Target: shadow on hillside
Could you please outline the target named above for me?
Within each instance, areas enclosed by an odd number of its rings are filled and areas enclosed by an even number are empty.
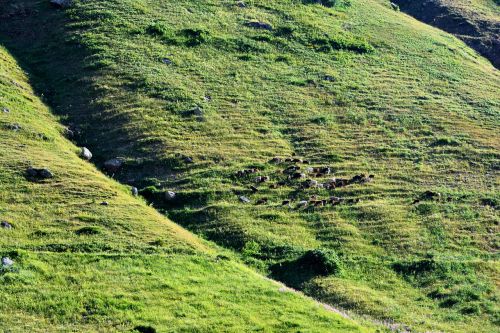
[[[479,15],[474,15],[472,13],[463,13],[454,9],[451,5],[440,0],[413,1],[411,0],[393,0],[393,2],[400,6],[401,10],[405,12],[419,20],[443,30],[454,35],[463,40],[466,44],[491,61],[496,68],[500,68],[500,40],[499,36],[500,30],[500,23],[483,18]]]
[[[0,44],[5,46],[29,75],[30,82],[43,101],[52,108],[53,112],[60,117],[61,122],[69,128],[74,135],[70,138],[79,145],[89,147],[94,154],[93,162],[99,165],[106,159],[121,157],[128,160],[148,160],[148,154],[142,153],[138,143],[141,135],[125,129],[129,120],[126,113],[114,112],[104,105],[96,102],[97,98],[106,94],[105,88],[98,85],[96,78],[105,74],[105,68],[95,68],[85,65],[92,62],[86,60],[92,56],[89,50],[79,43],[72,34],[70,21],[64,10],[53,8],[48,1],[39,1],[31,0],[15,3],[5,0],[0,0]],[[127,183],[133,183],[136,177],[125,169],[122,175],[116,175],[120,180]]]

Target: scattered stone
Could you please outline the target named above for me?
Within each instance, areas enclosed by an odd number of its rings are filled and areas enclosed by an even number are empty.
[[[205,95],[204,97],[204,101],[207,102],[211,102],[212,101],[212,97],[209,95]]]
[[[186,116],[194,116],[198,122],[199,120],[200,122],[205,121],[205,115],[204,110],[199,106],[197,106],[193,108],[182,113]]]
[[[167,65],[172,65],[173,63],[173,61],[167,58],[162,58],[161,62],[162,60],[162,64],[163,63]]]
[[[430,191],[426,191],[420,195],[413,203],[414,204],[415,204],[421,201],[430,200],[439,200],[441,197],[441,193]]]
[[[194,162],[193,158],[187,156],[185,157],[184,158],[184,162],[188,164],[193,164]]]
[[[6,107],[3,107],[2,109],[3,113],[10,113],[10,109]]]
[[[7,123],[6,128],[13,131],[18,131],[22,129],[21,125],[17,123],[12,123],[14,124],[8,124]]]
[[[68,127],[67,126],[64,130],[63,134],[66,138],[71,139],[73,139],[75,136],[75,134],[73,130]]]
[[[278,157],[276,157],[272,158],[269,162],[275,164],[279,164],[283,162],[282,158]]]
[[[252,185],[251,187],[250,185],[250,190],[254,193],[258,192],[259,191],[258,188]]]
[[[392,9],[396,11],[400,11],[400,7],[395,3],[394,2],[390,2],[390,5]]]
[[[241,8],[246,8],[247,6],[245,2],[241,1],[237,1],[236,5]]]
[[[123,161],[117,158],[113,158],[104,162],[104,167],[106,170],[107,171],[113,173],[117,172],[122,166],[123,165]]]
[[[10,267],[14,265],[14,261],[7,257],[3,257],[1,261],[3,267]]]
[[[88,148],[84,147],[81,148],[80,157],[86,160],[91,160],[93,155],[92,154]]]
[[[165,193],[165,198],[167,201],[171,201],[175,199],[176,195],[176,193],[172,191],[168,191],[166,192]]]
[[[273,30],[273,28],[271,24],[263,22],[257,21],[250,21],[245,24],[246,26],[257,29],[269,30]]]
[[[333,196],[329,198],[329,203],[333,205],[333,206],[338,205],[343,201],[343,199],[339,197],[338,197]]]
[[[359,198],[355,198],[353,199],[349,199],[345,200],[345,203],[348,204],[356,204],[360,202],[360,199]]]
[[[50,4],[55,7],[58,8],[66,8],[70,6],[71,6],[71,0],[50,0]]]
[[[306,178],[306,174],[298,172],[295,173],[290,176],[291,179],[299,179]]]
[[[29,167],[26,171],[27,178],[30,180],[42,180],[52,178],[54,177],[53,173],[49,170],[45,168],[38,169],[38,168]]]
[[[99,204],[102,206],[107,206],[110,204],[106,201],[104,201]]]
[[[285,200],[283,201],[282,202],[282,206],[288,205],[289,207],[291,202],[290,200]]]
[[[263,205],[268,203],[268,198],[261,198],[263,199],[259,199],[256,203],[256,205]]]
[[[318,187],[318,181],[310,179],[302,183],[302,187],[306,189],[310,188],[314,188]]]
[[[365,175],[356,175],[350,179],[349,182],[351,184],[357,183],[361,183],[366,177]]]
[[[237,177],[243,177],[250,174],[254,174],[258,172],[259,172],[259,170],[255,168],[251,168],[253,169],[248,169],[237,171],[236,174]]]
[[[347,186],[348,184],[349,186],[349,180],[347,179],[337,178],[335,181],[335,182],[334,186],[338,188]]]
[[[305,200],[301,200],[303,201],[299,201],[297,205],[297,208],[304,208],[308,206],[309,201]]]
[[[259,176],[255,178],[255,182],[258,183],[262,183],[266,182],[270,180],[270,177],[266,176]]]
[[[131,194],[134,196],[138,196],[139,192],[137,188],[136,187],[132,187],[131,190]]]
[[[282,171],[285,173],[289,173],[287,174],[293,173],[301,169],[299,166],[297,166],[293,165],[288,167],[284,170]]]
[[[239,199],[242,203],[249,203],[251,202],[250,199],[244,196],[240,196]]]
[[[6,221],[2,221],[0,224],[0,228],[1,227],[5,229],[12,229],[12,225]]]

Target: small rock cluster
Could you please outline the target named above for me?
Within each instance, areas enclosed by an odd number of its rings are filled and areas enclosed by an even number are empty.
[[[277,165],[287,164],[282,170],[277,172],[281,179],[277,182],[269,185],[269,189],[276,189],[283,186],[291,186],[296,189],[296,193],[308,189],[322,189],[331,190],[355,184],[363,184],[372,182],[375,176],[362,174],[356,175],[350,178],[340,178],[332,177],[332,171],[330,167],[326,166],[310,166],[310,161],[295,157],[283,158],[279,157],[275,157],[268,162]],[[355,204],[359,202],[359,199],[348,199],[332,196],[322,199],[314,195],[305,200],[301,200],[297,202],[295,208],[320,207],[324,207],[329,205],[334,206],[341,204]],[[261,171],[255,167],[237,171],[234,176],[238,179],[242,179],[253,180],[253,184],[249,188],[253,194],[259,191],[258,186],[271,181],[271,177],[267,175],[257,175]],[[269,203],[269,198],[261,198],[255,202],[255,205],[264,205]],[[240,202],[247,204],[252,202],[247,196],[241,195],[238,197]],[[282,205],[292,207],[293,197],[282,201]],[[253,179],[249,175],[256,175]],[[320,180],[313,178],[323,178]],[[329,177],[328,179],[324,180],[325,177]]]

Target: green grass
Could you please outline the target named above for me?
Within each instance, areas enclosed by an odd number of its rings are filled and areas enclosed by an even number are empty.
[[[282,286],[259,275],[235,260],[231,255],[182,229],[151,208],[141,199],[130,195],[130,187],[121,185],[101,173],[91,164],[78,157],[79,149],[62,136],[63,128],[31,89],[26,75],[4,48],[0,48],[0,184],[0,220],[12,223],[13,229],[0,229],[0,257],[8,257],[15,261],[13,267],[0,267],[0,332],[130,332],[139,325],[155,328],[157,332],[287,332],[291,331],[312,332],[369,332],[375,329],[366,329],[326,309],[318,303],[294,292],[283,290]],[[29,165],[49,168],[55,177],[38,183],[27,181],[25,171]],[[19,124],[21,129],[17,131],[10,129],[10,124]],[[108,206],[101,206],[101,201],[108,201]],[[5,107],[11,112],[2,112]]]
[[[0,14],[12,13],[0,23],[0,39],[31,73],[34,86],[65,123],[82,128],[77,143],[91,147],[98,167],[108,158],[121,157],[126,163],[116,177],[121,183],[138,186],[158,210],[195,233],[237,252],[247,264],[281,279],[315,297],[358,314],[411,326],[415,331],[492,332],[498,327],[498,208],[484,202],[498,202],[499,98],[500,77],[494,67],[457,39],[392,9],[388,1],[352,0],[347,4],[331,7],[294,1],[248,1],[244,9],[229,1],[75,1],[74,7],[63,11],[53,10],[44,1],[24,1],[23,10],[9,6],[0,10]],[[375,182],[334,190],[297,190],[297,182],[275,189],[261,184],[259,193],[252,195],[248,189],[254,177],[235,179],[235,171],[256,166],[275,183],[285,177],[280,172],[286,166],[267,163],[273,157],[294,154],[309,160],[316,166],[330,165],[336,177],[350,177],[360,173],[375,174]],[[314,193],[323,199],[332,195],[361,200],[358,204],[303,210],[289,209],[280,205],[287,197],[306,198]],[[327,274],[318,274],[302,261],[312,251],[328,252],[340,268]],[[145,245],[124,248],[120,232],[108,232],[109,244],[125,252]],[[411,203],[427,189],[441,193],[441,199]],[[260,206],[242,204],[237,198],[244,193],[254,202],[266,196],[270,203]],[[164,202],[161,193],[170,189],[179,193],[176,202]],[[254,29],[245,24],[256,21],[270,24],[274,30]],[[82,219],[88,221],[107,208],[100,207]],[[202,109],[201,117],[190,111],[197,105]],[[183,163],[184,156],[193,157],[194,164]],[[92,237],[102,239],[105,229]]]

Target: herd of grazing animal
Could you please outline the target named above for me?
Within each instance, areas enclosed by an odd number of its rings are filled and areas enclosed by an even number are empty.
[[[277,165],[285,165],[284,169],[276,172],[280,177],[279,181],[269,185],[269,189],[276,189],[280,187],[288,185],[296,188],[296,190],[301,191],[308,189],[323,189],[332,190],[354,184],[363,184],[371,182],[376,177],[373,175],[356,175],[351,178],[337,178],[332,176],[332,168],[323,166],[319,167],[308,167],[303,165],[310,165],[309,161],[294,157],[286,158],[275,157],[268,162]],[[355,204],[359,202],[359,199],[346,199],[334,196],[324,199],[318,198],[314,195],[307,199],[298,201],[295,205],[296,209],[316,207],[336,206],[342,204]],[[254,183],[248,187],[253,194],[259,192],[258,186],[271,181],[271,177],[266,175],[257,175],[261,171],[257,168],[250,168],[235,172],[236,179],[246,179]],[[269,203],[270,199],[265,197],[257,200],[254,205],[264,205]],[[293,198],[288,198],[282,201],[282,206],[287,206],[292,208]],[[252,202],[246,197],[240,197],[240,201],[247,204]],[[312,178],[324,178],[328,177],[330,178],[321,182]],[[250,175],[255,175],[254,178],[249,178]]]

